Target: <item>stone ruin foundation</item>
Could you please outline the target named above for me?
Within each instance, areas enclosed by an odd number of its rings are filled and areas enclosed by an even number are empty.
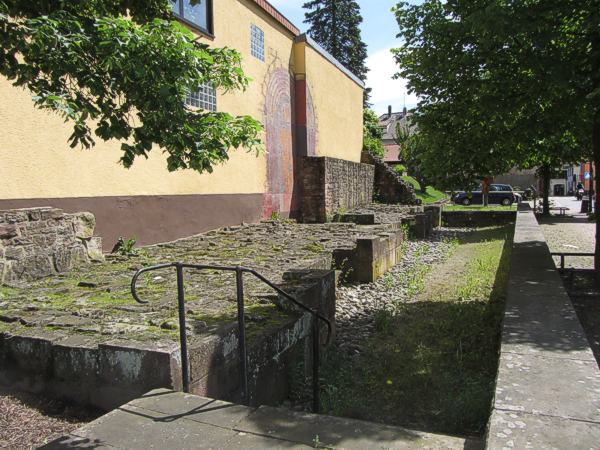
[[[401,248],[407,229],[417,236],[426,236],[439,221],[439,209],[432,208],[374,205],[339,216],[340,223],[306,225],[283,221],[272,221],[217,230],[173,242],[143,248],[137,257],[106,255],[106,261],[81,266],[69,273],[58,273],[57,269],[29,273],[28,287],[0,287],[0,383],[8,383],[33,392],[43,392],[109,410],[157,387],[181,389],[181,375],[174,272],[165,272],[145,278],[138,293],[149,302],[146,306],[135,303],[129,292],[129,283],[134,272],[143,266],[178,261],[202,264],[242,265],[253,268],[310,307],[316,308],[335,324],[335,290],[337,277],[358,281],[374,281],[402,257]],[[285,398],[289,392],[290,373],[300,366],[307,379],[311,371],[311,316],[300,312],[266,286],[248,279],[245,285],[250,400],[252,404],[274,404]],[[240,390],[234,280],[220,273],[188,273],[185,280],[192,392],[210,397],[236,401],[240,399]],[[24,246],[23,255],[34,255],[37,247],[46,248],[32,230],[45,228],[56,246],[49,245],[41,255],[43,260],[56,261],[62,254],[81,255],[83,261],[92,261],[93,226],[82,229],[82,223],[93,224],[93,215],[64,215],[58,210],[45,209],[38,212],[4,212],[3,243],[12,239],[13,247]],[[32,279],[42,274],[49,276],[36,281]],[[44,223],[37,228],[29,225],[36,222]]]
[[[78,264],[103,259],[101,238],[94,236],[95,218],[91,213],[66,214],[60,209],[47,207],[10,210],[0,210],[0,285],[32,280],[68,271]]]

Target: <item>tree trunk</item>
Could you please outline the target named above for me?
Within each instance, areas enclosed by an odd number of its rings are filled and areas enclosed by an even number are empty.
[[[600,195],[597,194],[600,190],[600,176],[598,176],[600,168],[600,113],[595,118],[593,126],[593,135],[592,146],[593,150],[594,168],[590,167],[590,174],[591,178],[590,183],[590,190],[594,190],[596,193],[594,203],[595,231],[594,267],[597,273],[600,271],[600,220],[598,220],[598,213],[600,210]],[[591,198],[590,200],[590,206],[592,203]]]
[[[587,213],[591,213],[591,212],[596,209],[592,207],[594,200],[594,194],[597,189],[595,185],[595,179],[594,175],[596,172],[595,167],[597,163],[594,155],[593,160],[589,162],[590,166],[589,175],[590,176],[589,180],[588,201]]]
[[[416,177],[415,177],[419,183],[421,190],[422,193],[426,193],[427,184],[427,180],[422,175],[419,169],[418,168],[416,172]]]
[[[596,193],[600,193],[600,177],[598,176],[600,168],[600,110],[597,109],[593,115],[592,144],[592,151],[595,169],[594,174],[590,173],[591,176],[590,185],[591,190],[593,185]],[[593,90],[600,88],[600,34],[596,34],[592,36],[591,49]],[[600,223],[596,216],[595,223],[595,233],[594,266],[597,276],[600,272]],[[600,196],[596,195],[594,207],[594,213],[597,215],[600,210]],[[598,14],[596,9],[596,19]],[[593,170],[591,166],[590,171]]]
[[[549,196],[550,186],[551,167],[547,165],[543,165],[541,169],[542,183],[542,189],[543,205],[542,216],[549,216],[550,214]]]
[[[484,207],[487,207],[489,204],[489,199],[490,179],[485,177],[482,181],[482,202]]]

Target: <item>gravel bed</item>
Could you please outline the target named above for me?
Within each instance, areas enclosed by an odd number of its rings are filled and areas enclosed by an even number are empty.
[[[408,289],[411,274],[417,266],[432,266],[444,260],[451,247],[450,239],[472,232],[470,228],[441,228],[435,231],[429,239],[421,240],[410,240],[406,242],[406,252],[403,260],[375,282],[363,284],[349,284],[340,286],[337,291],[336,316],[336,322],[337,330],[336,343],[339,349],[352,355],[359,354],[362,350],[361,346],[374,332],[375,328],[376,312],[382,310],[393,310],[396,304],[410,300]]]
[[[72,406],[56,400],[52,400],[42,397],[20,392],[13,392],[0,387],[0,448],[13,450],[32,449],[67,434],[99,416],[99,411]]]

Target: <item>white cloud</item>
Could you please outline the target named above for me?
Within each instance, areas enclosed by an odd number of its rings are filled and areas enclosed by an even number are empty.
[[[416,106],[418,99],[414,94],[408,94],[406,87],[406,80],[402,79],[392,79],[393,75],[398,72],[398,67],[390,51],[392,47],[388,47],[377,51],[371,54],[367,59],[367,65],[370,69],[366,84],[372,89],[370,102],[374,104],[372,108],[378,113],[381,114],[387,111],[388,105],[392,105],[393,111],[400,111],[404,105],[405,100],[407,107],[411,107]]]

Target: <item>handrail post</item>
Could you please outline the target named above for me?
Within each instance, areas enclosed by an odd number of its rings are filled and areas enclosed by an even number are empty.
[[[190,392],[190,387],[189,364],[187,346],[186,318],[184,288],[183,271],[183,266],[179,263],[175,263],[177,274],[178,307],[179,319],[180,348],[181,354],[182,380],[183,392],[188,393]]]
[[[240,267],[236,267],[237,308],[238,329],[239,343],[239,349],[240,371],[243,403],[249,407],[249,397],[247,371],[247,357],[246,344],[245,321],[245,308],[244,301],[243,278],[243,272]]]
[[[560,255],[561,261],[561,270],[564,270],[565,266],[565,255],[563,254]]]
[[[313,351],[313,413],[319,413],[320,405],[319,370],[320,360],[320,342],[318,318],[316,311],[312,318],[312,329]]]

